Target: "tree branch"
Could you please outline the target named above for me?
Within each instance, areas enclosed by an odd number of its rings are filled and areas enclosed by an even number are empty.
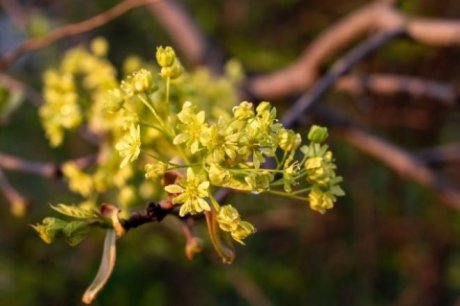
[[[378,159],[400,175],[405,178],[410,179],[431,190],[435,191],[445,205],[456,210],[460,210],[460,191],[453,186],[442,177],[427,167],[423,161],[400,148],[352,124],[352,123],[329,110],[322,108],[319,112],[320,116],[330,124],[335,127],[333,131],[349,144],[366,153]]]
[[[26,198],[21,195],[10,183],[2,170],[0,168],[0,189],[3,193],[10,204],[10,209],[13,215],[18,216],[22,216],[25,211],[27,202]]]
[[[11,155],[0,152],[0,168],[12,171],[16,171],[34,174],[49,178],[59,178],[62,174],[61,165],[56,164],[48,162],[43,162],[31,161]],[[94,155],[90,155],[70,160],[73,162],[80,168],[83,169],[96,162],[99,156]]]
[[[175,1],[169,0],[167,1],[158,2],[148,6],[149,10],[153,13],[158,21],[168,33],[176,45],[182,52],[187,62],[188,62],[194,66],[204,63],[204,56],[206,52],[206,40],[195,23],[188,15],[184,8]]]
[[[44,36],[30,39],[24,42],[17,47],[0,58],[0,71],[4,70],[21,56],[28,52],[45,47],[63,38],[72,36],[87,32],[104,25],[120,16],[130,10],[137,7],[156,2],[161,0],[124,0],[124,1],[110,9],[100,14],[83,21],[63,26],[52,31]]]
[[[436,81],[421,78],[390,74],[374,74],[370,75],[350,75],[342,77],[335,84],[335,89],[342,90],[354,94],[361,94],[367,92],[371,92],[382,95],[407,94],[416,97],[424,97],[437,100],[446,106],[451,107],[456,105],[457,94],[455,89],[452,85]]]
[[[384,1],[376,1],[352,13],[328,29],[315,40],[310,45],[296,62],[285,68],[267,75],[254,77],[248,84],[248,89],[253,96],[269,99],[277,98],[291,94],[300,93],[309,87],[316,79],[322,65],[329,59],[357,39],[370,31],[389,31],[400,28],[402,32],[412,39],[421,43],[441,46],[460,45],[460,21],[449,21],[438,19],[408,18]]]
[[[327,73],[307,92],[298,99],[293,106],[286,111],[281,120],[285,126],[290,127],[307,111],[311,108],[340,77],[346,73],[357,63],[365,57],[391,40],[395,37],[401,35],[401,28],[398,28],[391,31],[379,33],[372,36],[347,53],[347,54],[337,61]]]

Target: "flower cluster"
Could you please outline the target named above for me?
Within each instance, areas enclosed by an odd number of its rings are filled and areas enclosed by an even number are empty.
[[[92,46],[92,53],[81,48],[69,51],[59,68],[45,73],[45,103],[39,111],[52,146],[62,144],[64,131],[83,127],[100,141],[96,154],[97,164],[83,168],[75,163],[64,164],[63,171],[70,189],[84,197],[83,205],[95,206],[97,201],[117,202],[123,209],[120,214],[128,214],[128,207],[144,201],[166,201],[170,207],[177,205],[179,216],[205,214],[211,241],[224,262],[231,262],[235,256],[225,242],[233,240],[241,244],[255,232],[255,227],[247,221],[243,220],[239,211],[232,204],[221,205],[213,195],[220,187],[254,194],[263,193],[305,201],[314,210],[322,213],[333,207],[338,197],[345,195],[339,184],[342,179],[336,173],[336,167],[332,152],[325,143],[328,129],[314,125],[307,134],[308,142],[303,144],[302,135],[285,127],[278,121],[276,108],[266,101],[256,104],[246,101],[236,104],[237,93],[235,86],[241,79],[239,67],[234,61],[228,68],[227,75],[215,81],[205,69],[190,74],[184,71],[172,47],[159,47],[155,54],[158,67],[149,66],[134,58],[126,64],[128,75],[119,83],[115,76],[115,69],[105,58],[108,46],[104,40],[95,40]],[[43,223],[35,226],[44,239],[50,241],[57,233],[71,240],[73,232],[78,233],[79,242],[83,232],[66,228],[66,223],[46,218]],[[112,209],[112,226],[121,232],[117,209]],[[199,249],[195,239],[189,239],[188,256]],[[92,215],[86,224],[90,224],[99,217]],[[114,244],[114,235],[110,233],[110,244]]]
[[[302,151],[305,155],[306,160],[305,161],[304,166],[306,173],[307,181],[313,185],[308,195],[310,206],[313,210],[323,213],[328,209],[332,208],[337,196],[343,196],[344,192],[338,184],[342,181],[342,178],[335,173],[336,166],[334,163],[333,156],[327,145],[320,145],[327,139],[327,129],[317,126],[312,126],[308,135],[308,137],[312,143],[309,147],[303,147]]]

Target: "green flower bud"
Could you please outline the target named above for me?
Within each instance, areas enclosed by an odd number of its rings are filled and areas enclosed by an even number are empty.
[[[319,143],[323,142],[327,139],[328,135],[328,131],[326,127],[322,127],[317,125],[313,125],[310,129],[308,133],[308,139],[312,142]]]
[[[156,53],[156,59],[160,67],[169,67],[173,65],[175,61],[176,57],[174,50],[170,47],[169,46],[167,47],[158,47]]]

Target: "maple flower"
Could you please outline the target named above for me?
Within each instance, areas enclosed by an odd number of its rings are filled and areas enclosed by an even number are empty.
[[[203,133],[207,127],[207,125],[205,122],[205,112],[203,111],[195,112],[195,106],[190,102],[188,101],[183,104],[181,112],[177,116],[181,123],[177,125],[177,129],[182,132],[176,136],[173,141],[174,144],[177,145],[184,143],[186,144],[192,154],[196,153],[199,149]]]
[[[209,204],[203,199],[208,196],[209,183],[204,176],[195,174],[192,168],[188,168],[186,181],[181,184],[174,184],[166,186],[165,189],[168,193],[173,194],[178,194],[173,200],[173,204],[178,204],[183,203],[180,209],[179,214],[181,216],[188,214],[196,214],[205,211],[211,211]]]
[[[141,142],[140,135],[140,126],[131,125],[131,126],[127,134],[124,135],[119,142],[115,146],[116,149],[123,158],[122,163],[121,161],[120,168],[125,167],[128,163],[133,161],[137,159],[140,153]]]

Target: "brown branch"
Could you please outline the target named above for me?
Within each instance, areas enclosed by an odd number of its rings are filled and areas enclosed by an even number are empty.
[[[22,172],[34,174],[42,176],[48,178],[59,178],[62,173],[61,165],[53,163],[47,162],[43,162],[31,161],[8,154],[0,152],[0,168],[6,170]],[[70,161],[74,162],[78,167],[82,169],[87,167],[95,163],[99,157],[95,155],[91,155],[87,156],[81,157]]]
[[[460,162],[460,143],[455,143],[453,144],[442,145],[434,148],[426,149],[418,153],[417,156],[427,164],[431,166],[455,162]]]
[[[320,116],[324,118],[327,122],[335,127],[333,131],[349,144],[381,161],[404,178],[410,179],[429,189],[435,191],[444,204],[456,210],[460,210],[460,191],[453,186],[442,177],[433,171],[421,160],[413,155],[394,145],[356,126],[329,110],[321,109]]]
[[[26,208],[27,202],[26,198],[21,195],[10,183],[2,170],[0,168],[0,189],[3,193],[10,204],[10,209],[12,214],[16,216],[22,216],[24,213]]]
[[[206,40],[195,23],[188,15],[184,8],[175,1],[171,0],[158,2],[148,6],[149,10],[154,14],[157,20],[163,27],[166,30],[177,46],[182,52],[187,62],[194,66],[198,65],[203,63],[206,50]]]
[[[379,33],[369,38],[350,51],[333,65],[333,67],[307,92],[303,95],[286,111],[281,120],[285,126],[290,127],[308,110],[316,103],[319,99],[340,77],[346,73],[357,63],[365,57],[391,40],[395,37],[401,34],[401,28],[398,28],[391,31]]]
[[[335,87],[336,89],[346,91],[353,94],[361,94],[367,92],[371,92],[382,95],[408,94],[408,95],[416,97],[424,97],[438,100],[445,105],[451,107],[455,105],[457,96],[454,86],[445,83],[416,77],[388,74],[374,74],[365,76],[357,75],[351,75],[342,77],[336,82]]]
[[[120,16],[130,10],[137,7],[156,2],[161,0],[125,0],[112,8],[100,14],[83,21],[63,26],[52,31],[48,34],[44,36],[30,39],[24,42],[16,48],[0,58],[0,71],[5,69],[21,56],[26,53],[37,49],[45,47],[63,38],[72,36],[87,32],[104,25]]]
[[[452,45],[460,45],[460,21],[447,21],[439,19],[408,18],[386,3],[382,1],[370,4],[352,13],[328,29],[315,40],[310,45],[296,62],[285,68],[267,75],[258,76],[249,81],[248,88],[252,95],[269,99],[277,98],[295,93],[299,93],[311,86],[316,79],[322,65],[329,59],[357,39],[370,31],[387,31],[400,28],[409,37],[421,43],[441,46]]]

